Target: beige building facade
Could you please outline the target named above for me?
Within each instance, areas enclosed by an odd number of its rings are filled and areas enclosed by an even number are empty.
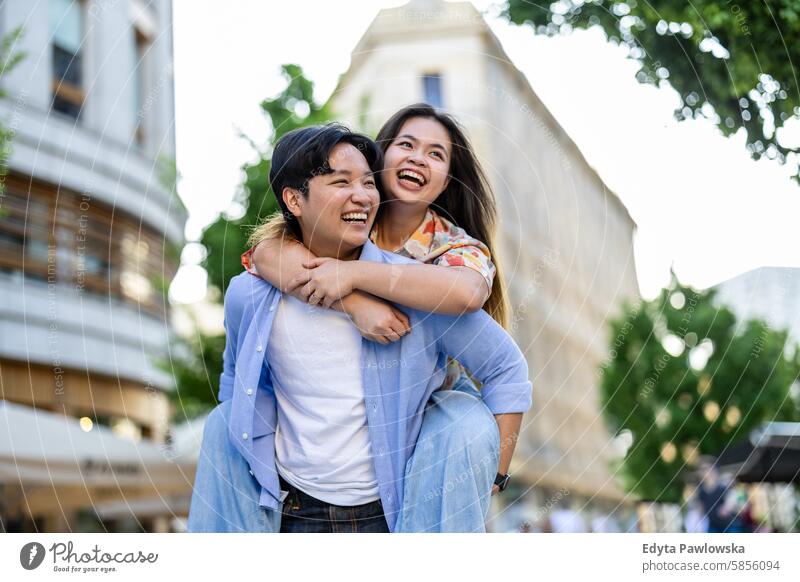
[[[604,425],[598,391],[601,365],[609,352],[609,318],[619,313],[623,301],[635,302],[639,296],[633,253],[634,221],[616,195],[609,190],[506,54],[479,12],[469,2],[414,1],[397,8],[382,10],[360,40],[330,102],[336,118],[373,136],[388,117],[402,106],[425,101],[454,115],[465,126],[499,201],[498,255],[509,290],[512,313],[510,330],[527,357],[534,386],[533,410],[527,415],[512,465],[515,488],[492,508],[494,529],[510,529],[520,521],[543,521],[550,506],[577,511],[587,530],[619,527],[631,505],[613,476],[613,466],[625,449]]]

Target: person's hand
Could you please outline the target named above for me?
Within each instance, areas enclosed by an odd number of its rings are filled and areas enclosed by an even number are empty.
[[[356,309],[348,310],[349,315],[361,334],[365,338],[385,345],[398,340],[411,331],[409,320],[405,314],[390,304],[378,298],[365,296],[359,303]]]
[[[306,270],[292,279],[289,284],[289,292],[312,305],[318,305],[328,308],[335,302],[350,294],[354,289],[355,261],[342,261],[332,258],[315,258],[302,263]]]

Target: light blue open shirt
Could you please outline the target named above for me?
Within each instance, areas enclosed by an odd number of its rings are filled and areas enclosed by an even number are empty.
[[[424,409],[432,392],[443,384],[447,355],[459,360],[483,385],[480,396],[493,414],[526,412],[532,404],[532,387],[525,358],[510,336],[483,310],[454,317],[401,308],[408,315],[412,331],[398,341],[385,345],[362,339],[362,377],[368,428],[379,491],[390,530],[394,531],[398,510],[403,507],[405,469],[419,435]],[[232,398],[229,427],[229,435],[235,447],[244,457],[262,488],[259,503],[263,508],[280,509],[280,490],[275,460],[274,436],[277,424],[277,406],[266,353],[275,311],[283,293],[266,281],[245,272],[231,279],[224,301],[226,344],[219,396],[221,402]],[[359,260],[387,263],[412,263],[416,261],[380,249],[369,240],[363,247]]]

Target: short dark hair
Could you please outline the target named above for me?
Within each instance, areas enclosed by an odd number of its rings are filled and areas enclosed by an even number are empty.
[[[299,223],[284,202],[282,194],[284,188],[292,188],[301,192],[304,196],[308,196],[308,182],[316,176],[329,174],[334,171],[329,164],[329,158],[332,150],[340,143],[348,143],[357,148],[364,156],[371,170],[378,176],[383,168],[383,152],[374,141],[365,135],[353,132],[343,124],[333,122],[327,124],[295,129],[282,136],[278,141],[272,155],[269,179],[271,188],[290,231],[298,240],[302,240],[302,234]],[[383,201],[382,187],[377,187]],[[378,185],[380,180],[375,180]]]

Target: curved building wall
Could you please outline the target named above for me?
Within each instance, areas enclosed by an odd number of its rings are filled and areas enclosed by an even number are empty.
[[[177,269],[186,214],[169,181],[175,155],[171,1],[7,0],[0,5],[0,32],[4,37],[19,26],[24,32],[14,49],[27,55],[19,66],[0,80],[7,97],[0,101],[0,117],[13,138],[4,181],[5,192],[0,203],[0,370],[4,398],[109,423],[127,419],[137,435],[163,441],[168,424],[168,392],[174,381],[159,365],[169,357],[170,333],[165,287]]]

